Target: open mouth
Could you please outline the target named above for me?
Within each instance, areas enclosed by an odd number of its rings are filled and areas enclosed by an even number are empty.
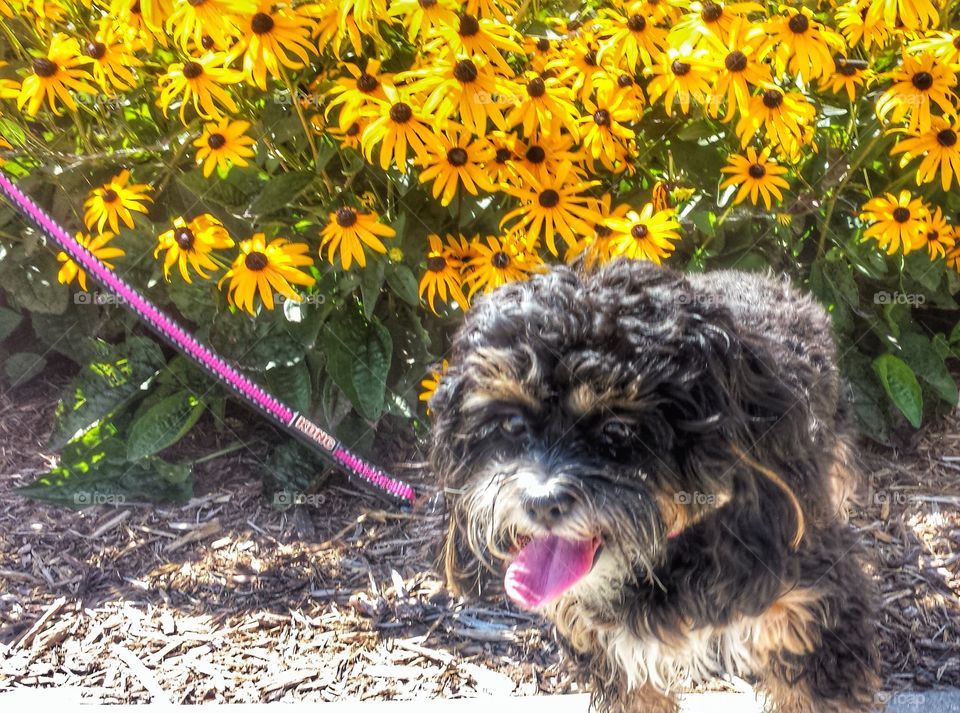
[[[602,547],[602,540],[598,537],[581,540],[568,540],[552,534],[533,537],[527,541],[507,569],[504,582],[507,595],[519,606],[526,609],[534,609],[555,599],[571,588],[592,570]]]

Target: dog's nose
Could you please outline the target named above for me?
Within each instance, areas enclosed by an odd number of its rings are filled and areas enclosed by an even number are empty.
[[[529,499],[526,504],[526,514],[536,524],[548,529],[557,525],[567,516],[572,509],[575,501],[572,494],[562,491]]]

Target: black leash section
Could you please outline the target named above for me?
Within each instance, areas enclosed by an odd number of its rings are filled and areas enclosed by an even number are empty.
[[[401,506],[408,507],[415,503],[416,495],[409,485],[388,475],[347,450],[337,439],[305,416],[288,407],[228,364],[208,347],[201,343],[126,282],[109,269],[87,249],[71,237],[66,231],[0,172],[0,190],[18,212],[46,236],[57,244],[83,269],[93,276],[105,289],[116,297],[144,323],[173,347],[191,359],[240,398],[270,420],[314,449],[338,467]]]

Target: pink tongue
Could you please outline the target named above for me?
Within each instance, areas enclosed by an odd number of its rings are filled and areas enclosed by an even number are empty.
[[[515,603],[526,609],[533,609],[558,596],[571,587],[591,570],[595,554],[599,545],[599,540],[570,541],[550,535],[535,538],[524,547],[507,570],[505,577],[506,592]]]

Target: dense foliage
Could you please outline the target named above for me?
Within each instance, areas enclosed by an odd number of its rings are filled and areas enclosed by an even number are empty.
[[[420,382],[443,356],[449,331],[480,294],[561,261],[602,262],[621,256],[692,270],[723,267],[786,272],[831,310],[863,432],[882,441],[958,402],[949,366],[960,354],[958,319],[960,127],[956,89],[960,58],[957,4],[920,0],[779,3],[645,0],[579,4],[496,0],[355,0],[275,3],[255,0],[0,0],[0,147],[4,169],[107,263],[293,407],[305,411],[363,453],[370,449],[378,425],[391,418],[422,432]],[[36,377],[53,350],[77,362],[81,370],[60,403],[54,445],[65,449],[59,466],[28,492],[77,504],[78,491],[184,497],[190,493],[190,466],[169,449],[206,414],[224,427],[225,396],[186,362],[143,337],[141,327],[70,262],[0,206],[0,347],[8,386]],[[262,460],[282,481],[316,469],[289,443]]]

